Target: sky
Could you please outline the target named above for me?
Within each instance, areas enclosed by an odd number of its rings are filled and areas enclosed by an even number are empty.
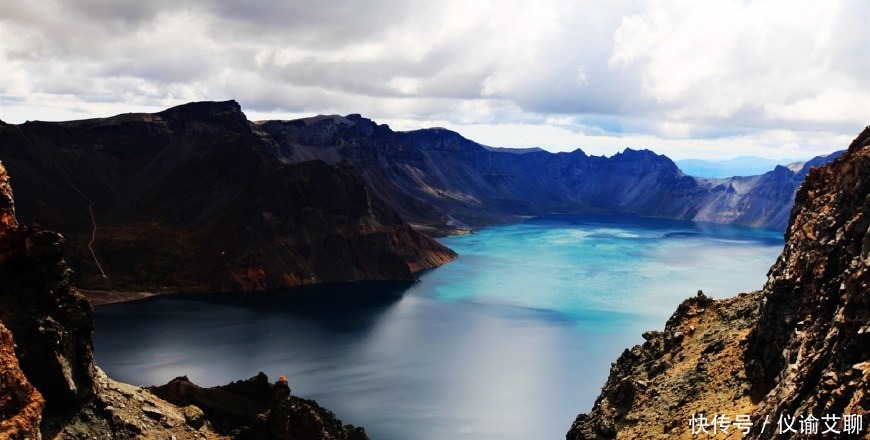
[[[483,144],[500,147],[540,147],[554,152],[582,148],[586,153],[611,155],[627,147],[651,149],[674,158],[724,159],[747,155],[775,158],[803,159],[844,148],[870,121],[870,1],[864,0],[660,0],[417,1],[411,0],[328,1],[174,0],[1,0],[0,5],[0,119],[9,122],[83,119],[129,112],[153,112],[190,101],[236,99],[249,119],[290,119],[318,114],[360,114],[398,130],[443,126]]]

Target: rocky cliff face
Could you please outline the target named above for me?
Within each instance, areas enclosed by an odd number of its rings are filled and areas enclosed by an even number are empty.
[[[567,439],[660,438],[693,438],[693,429],[700,433],[701,419],[710,424],[717,415],[726,415],[730,432],[717,434],[723,438],[868,438],[866,417],[870,404],[870,246],[870,127],[866,128],[840,158],[826,166],[810,171],[796,198],[788,226],[784,251],[769,272],[769,279],[762,291],[717,301],[700,294],[682,303],[662,332],[645,332],[646,343],[625,351],[611,369],[610,376],[590,414],[579,415],[568,434]],[[843,415],[864,415],[864,426],[856,432],[847,433]],[[806,431],[810,417],[816,418],[816,431]],[[712,425],[704,425],[704,432],[713,433]],[[737,416],[745,417],[745,423],[737,424]],[[780,425],[780,417],[785,417],[786,426]],[[838,419],[822,420],[827,414]]]
[[[17,342],[16,352],[22,369],[30,381],[45,396],[49,409],[62,411],[92,397],[94,369],[91,348],[91,337],[93,326],[92,308],[88,302],[73,290],[69,283],[69,270],[63,260],[63,239],[59,234],[18,225],[14,215],[15,209],[11,196],[12,192],[3,164],[0,164],[0,195],[0,210],[6,218],[0,228],[0,319],[11,332]]]
[[[152,114],[129,114],[103,119],[57,123],[36,122],[0,126],[0,156],[15,179],[19,197],[18,216],[24,221],[63,231],[69,240],[69,253],[78,285],[89,289],[137,291],[232,291],[277,288],[320,282],[371,279],[413,279],[416,271],[436,266],[456,258],[454,253],[409,226],[371,191],[352,169],[344,165],[328,165],[319,161],[289,164],[268,151],[272,147],[256,135],[236,102],[195,103]]]
[[[773,170],[757,176],[735,177],[720,179],[704,179],[696,178],[700,185],[707,188],[710,194],[695,215],[695,219],[720,223],[730,223],[784,230],[788,224],[796,192],[811,169],[833,161],[844,152],[840,151],[827,156],[819,156],[794,169],[777,165]]]
[[[18,360],[15,354],[15,345],[11,333],[0,322],[0,438],[19,440],[39,438],[39,429],[42,413],[45,403],[41,395],[29,382],[20,368]]]
[[[0,438],[21,439],[53,438],[64,439],[97,438],[223,439],[227,438],[367,440],[363,429],[343,425],[333,414],[311,402],[291,396],[286,380],[271,386],[263,377],[259,384],[269,390],[270,402],[232,431],[222,429],[220,415],[206,415],[194,405],[181,407],[165,401],[144,389],[112,381],[94,365],[92,353],[93,316],[91,306],[70,283],[70,271],[63,259],[65,241],[59,234],[20,225],[16,218],[11,188],[4,164],[0,163]],[[219,396],[212,400],[213,404],[232,406],[236,400],[221,401]],[[256,437],[242,436],[246,432],[256,432]]]
[[[397,132],[357,115],[325,116],[292,121],[269,121],[257,123],[254,129],[272,145],[275,152],[293,161],[319,159],[332,163],[344,160],[352,164],[375,192],[410,222],[435,231],[448,232],[452,229],[513,221],[522,216],[556,212],[635,214],[784,229],[795,192],[806,172],[781,168],[761,176],[725,179],[699,179],[684,175],[669,158],[647,151],[627,150],[610,158],[589,156],[580,151],[554,154],[536,149],[517,151],[485,147],[448,130],[438,129]]]
[[[870,397],[867,393],[870,379],[870,229],[870,126],[852,144],[844,159],[810,172],[796,197],[796,208],[792,211],[785,249],[771,269],[764,289],[766,302],[757,325],[748,341],[747,364],[755,395],[762,397],[755,414],[846,414],[867,413],[870,408]]]

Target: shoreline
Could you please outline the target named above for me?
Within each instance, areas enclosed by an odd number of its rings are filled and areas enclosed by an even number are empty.
[[[321,282],[266,289],[227,291],[190,290],[142,291],[129,291],[86,289],[76,289],[94,306],[131,302],[159,296],[176,295],[199,295],[203,294],[226,295],[241,295],[261,293],[279,290],[296,290],[301,293],[306,289],[322,287],[330,287],[342,289],[348,286],[363,286],[373,284],[380,284],[395,285],[396,283],[407,284],[402,290],[419,281],[419,275],[438,267],[421,270],[413,273],[417,276],[415,280],[360,280],[336,282]],[[361,294],[357,296],[365,296]]]
[[[122,291],[93,290],[79,289],[77,290],[94,306],[134,301],[155,296],[177,293],[179,292],[158,292],[136,291],[134,292]]]

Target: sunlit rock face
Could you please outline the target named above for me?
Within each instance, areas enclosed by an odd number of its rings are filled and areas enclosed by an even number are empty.
[[[414,279],[416,272],[453,260],[456,254],[409,226],[375,194],[349,166],[319,162],[289,163],[271,153],[271,145],[256,134],[235,101],[191,103],[155,114],[126,114],[110,118],[58,123],[35,122],[0,127],[0,156],[16,183],[19,219],[62,231],[69,241],[68,255],[79,287],[98,290],[151,291],[232,291],[268,289],[331,281]]]
[[[866,426],[857,430],[842,420],[847,416],[864,415],[869,411],[868,384],[870,380],[870,220],[870,126],[857,137],[843,156],[823,167],[810,171],[798,192],[789,219],[784,250],[768,273],[768,281],[761,291],[716,301],[702,294],[683,302],[667,323],[663,332],[644,332],[645,343],[624,352],[610,370],[610,376],[590,413],[578,415],[568,434],[567,439],[660,438],[689,438],[700,432],[699,413],[709,422],[717,415],[726,415],[733,432],[744,438],[779,438],[784,426],[778,424],[781,416],[805,421],[811,416],[819,422],[814,432],[807,432],[806,424],[793,423],[796,432],[786,431],[782,437],[809,438],[866,438]],[[731,425],[739,416],[748,421],[748,425]],[[762,430],[764,420],[773,424]]]

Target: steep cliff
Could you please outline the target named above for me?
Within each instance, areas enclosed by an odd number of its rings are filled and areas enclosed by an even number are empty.
[[[127,114],[110,118],[58,123],[34,122],[0,127],[0,156],[16,181],[19,219],[63,231],[69,242],[69,254],[79,287],[102,290],[149,291],[236,291],[285,287],[319,282],[370,279],[413,279],[416,271],[437,266],[455,258],[455,253],[410,227],[369,189],[350,167],[341,164],[329,165],[319,161],[289,164],[269,152],[270,146],[256,135],[236,102],[198,103],[177,107],[155,114]]]
[[[783,166],[776,166],[773,170],[757,176],[735,177],[720,179],[696,179],[701,185],[710,189],[710,195],[695,215],[695,219],[720,223],[730,223],[784,230],[788,224],[794,198],[798,189],[811,169],[829,163],[844,153],[840,151],[826,156],[816,157],[794,169]],[[724,192],[719,189],[725,188]]]
[[[553,212],[630,214],[687,219],[781,229],[785,228],[795,192],[806,171],[781,168],[759,176],[724,179],[700,179],[684,175],[669,158],[644,150],[627,150],[610,158],[588,156],[580,150],[555,154],[536,149],[514,150],[485,147],[446,129],[428,129],[399,133],[357,115],[323,116],[292,121],[262,121],[254,129],[273,146],[273,150],[292,161],[319,159],[331,163],[346,160],[359,171],[373,190],[411,223],[443,233],[455,228],[472,227],[514,221],[519,217]]]
[[[220,415],[207,415],[194,406],[180,406],[164,401],[148,390],[116,382],[106,377],[94,364],[92,343],[93,321],[91,304],[70,284],[70,271],[64,260],[64,240],[59,234],[21,225],[16,219],[11,186],[4,165],[0,162],[0,438],[23,439],[50,438],[67,439],[94,438],[143,438],[188,440],[201,439],[252,438],[246,432],[256,432],[256,439],[300,439],[367,440],[363,429],[343,425],[333,414],[311,402],[292,396],[285,380],[276,384],[260,383],[270,389],[270,404],[231,431],[222,429]],[[225,396],[224,406],[234,405],[233,396]],[[324,425],[323,435],[315,435],[314,428]]]
[[[45,402],[41,395],[32,385],[21,370],[15,351],[16,345],[10,332],[2,323],[2,318],[0,318],[0,437],[14,439],[38,438],[39,426]],[[3,264],[15,247],[14,244],[19,227],[16,219],[11,187],[5,168],[0,162],[0,264]]]
[[[845,158],[810,173],[796,196],[797,207],[792,211],[784,250],[770,271],[764,290],[766,302],[757,325],[748,341],[746,363],[754,386],[752,394],[762,397],[755,414],[844,414],[867,413],[870,408],[870,397],[867,393],[870,379],[870,228],[870,126],[851,145]]]
[[[646,343],[625,351],[611,369],[609,377],[590,414],[579,414],[566,438],[570,439],[601,439],[692,438],[694,433],[716,433],[717,438],[869,438],[866,416],[870,408],[870,230],[870,126],[854,140],[846,153],[828,165],[811,171],[796,196],[787,231],[785,249],[768,273],[768,281],[761,291],[715,302],[701,293],[681,304],[662,332],[645,332]],[[863,425],[856,429],[856,415],[862,416]]]
[[[9,329],[17,343],[16,352],[22,369],[31,383],[43,394],[50,410],[63,411],[91,398],[93,394],[95,369],[93,362],[90,338],[93,330],[93,315],[91,305],[69,285],[69,270],[63,260],[64,240],[59,234],[19,225],[14,216],[15,209],[8,177],[2,163],[0,163],[0,208],[5,218],[0,227],[0,321]]]

